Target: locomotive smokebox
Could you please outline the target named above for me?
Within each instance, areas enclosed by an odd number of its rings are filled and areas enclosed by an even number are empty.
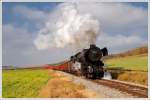
[[[94,44],[91,44],[89,49],[87,53],[88,57],[87,57],[90,61],[95,62],[100,60],[103,56],[107,56],[108,55],[108,51],[107,48],[105,48],[101,49]]]
[[[91,61],[93,62],[97,61],[101,59],[103,54],[102,53],[101,49],[97,47],[95,46],[97,45],[91,44],[89,49],[86,54],[88,56],[86,58]]]

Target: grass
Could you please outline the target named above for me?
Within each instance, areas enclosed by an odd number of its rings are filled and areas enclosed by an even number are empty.
[[[134,70],[147,71],[148,69],[148,56],[146,55],[135,55],[133,56],[119,57],[114,58],[106,60],[105,63],[108,67],[109,68],[119,68],[127,70]]]
[[[30,98],[37,97],[37,96],[39,93],[39,91],[43,85],[45,85],[50,78],[51,78],[47,72],[46,70],[37,70],[27,69],[24,69],[20,70],[3,70],[2,73],[2,97],[7,98]]]
[[[85,86],[81,84],[76,84],[72,82],[70,78],[63,75],[55,71],[51,70],[47,70],[33,69],[22,69],[18,70],[3,70],[2,77],[3,75],[2,84],[2,97],[5,98],[74,98],[97,97],[95,93],[91,91],[85,89]]]

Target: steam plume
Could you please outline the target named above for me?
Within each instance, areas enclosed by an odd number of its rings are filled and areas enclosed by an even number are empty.
[[[45,27],[40,30],[37,37],[34,41],[35,46],[40,50],[44,49],[48,49],[53,47],[62,48],[67,47],[80,48],[78,47],[83,48],[92,43],[95,43],[96,38],[99,33],[99,24],[98,20],[94,19],[90,14],[81,14],[79,13],[74,5],[67,5],[62,7],[58,10],[60,10],[59,15],[61,12],[61,16],[58,18],[57,19],[55,24],[52,29],[52,25],[49,23],[52,23],[52,20],[48,20],[45,25]]]

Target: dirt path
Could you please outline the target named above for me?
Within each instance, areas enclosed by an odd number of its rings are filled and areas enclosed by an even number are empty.
[[[39,93],[38,97],[49,98],[98,98],[102,97],[102,98],[106,97],[103,95],[98,94],[100,95],[98,95],[92,91],[88,89],[82,84],[76,84],[71,81],[70,77],[68,77],[62,74],[63,73],[55,72],[50,70],[49,72],[50,76],[54,77],[53,78],[49,80],[47,84],[39,91]]]

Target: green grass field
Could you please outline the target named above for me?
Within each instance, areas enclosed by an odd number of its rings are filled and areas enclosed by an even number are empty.
[[[105,63],[108,67],[109,68],[120,68],[130,70],[136,70],[147,71],[148,69],[148,57],[145,53],[145,55],[138,55],[130,56],[122,57],[118,57],[106,60]]]
[[[42,86],[46,84],[49,79],[53,77],[50,77],[47,70],[37,70],[27,69],[23,69],[21,70],[3,70],[2,75],[2,97],[7,98],[30,98],[37,97],[38,93]]]

